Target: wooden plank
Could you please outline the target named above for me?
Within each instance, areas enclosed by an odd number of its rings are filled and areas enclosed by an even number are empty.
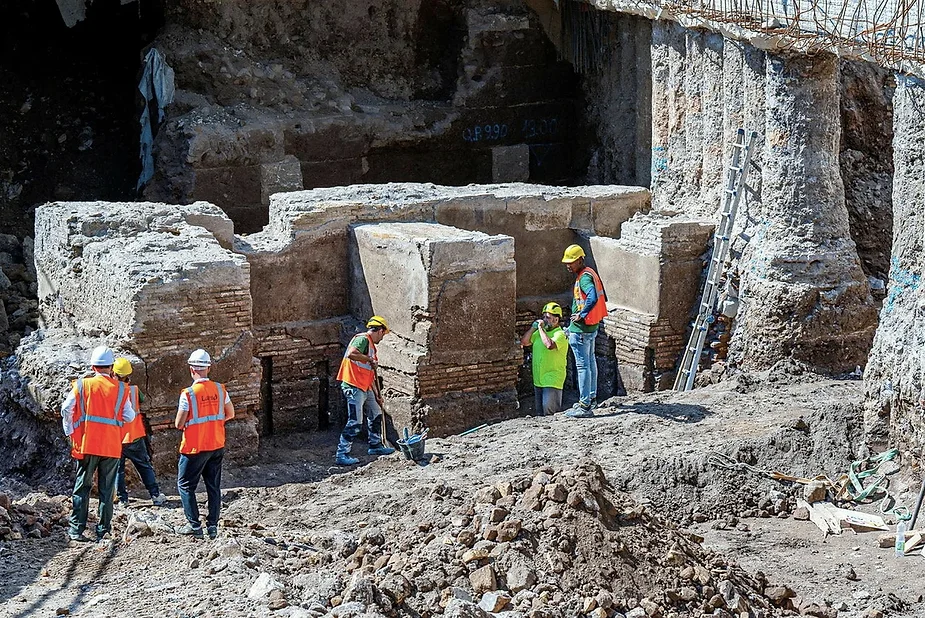
[[[830,515],[825,509],[819,508],[815,505],[811,505],[802,499],[797,499],[797,507],[806,508],[809,513],[810,521],[816,525],[824,534],[841,535],[841,528],[837,519]]]

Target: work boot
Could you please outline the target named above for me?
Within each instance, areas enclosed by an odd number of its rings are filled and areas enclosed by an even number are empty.
[[[179,535],[190,535],[197,539],[203,539],[203,534],[202,525],[194,527],[191,523],[187,522],[186,524],[181,527],[176,528],[175,532]]]
[[[91,542],[91,538],[87,536],[83,533],[69,533],[69,541],[73,544],[79,544]]]
[[[395,452],[395,449],[388,447],[383,444],[376,446],[370,446],[368,451],[368,455],[381,456],[389,455]]]
[[[592,409],[577,402],[573,407],[566,411],[563,415],[569,418],[587,418],[595,416]]]
[[[207,526],[206,530],[209,537],[209,538],[213,540],[217,538],[217,526]]]
[[[153,505],[159,507],[165,505],[167,498],[163,494],[159,493],[156,495],[152,496],[152,501]]]
[[[335,459],[336,465],[345,466],[351,466],[359,463],[359,459],[346,455],[337,455]]]

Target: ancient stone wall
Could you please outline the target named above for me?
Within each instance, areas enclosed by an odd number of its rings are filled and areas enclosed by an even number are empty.
[[[583,177],[586,166],[586,132],[578,120],[582,107],[577,78],[568,64],[559,60],[536,15],[519,2],[498,4],[467,0],[439,3],[404,0],[344,5],[340,2],[205,3],[192,1],[177,2],[168,12],[168,25],[155,44],[175,68],[178,91],[157,139],[155,176],[145,193],[151,199],[183,203],[198,199],[216,203],[228,212],[240,232],[257,232],[267,221],[268,196],[277,191],[395,181],[457,185],[520,180],[560,183]]]
[[[895,172],[893,178],[894,221],[902,223],[893,227],[892,253],[886,294],[880,314],[880,321],[864,376],[867,394],[866,427],[873,440],[900,446],[907,461],[920,461],[925,432],[922,419],[923,379],[923,352],[925,348],[921,288],[923,261],[923,213],[925,209],[925,194],[922,187],[922,166],[925,159],[925,117],[922,112],[925,107],[925,84],[916,78],[897,76],[893,100],[894,118],[894,136],[893,145]]]
[[[256,454],[254,415],[259,402],[260,369],[253,357],[252,311],[247,260],[229,251],[232,226],[217,207],[201,203],[181,208],[149,203],[55,203],[42,206],[36,214],[37,245],[35,255],[44,330],[34,334],[21,349],[20,371],[32,379],[32,395],[53,418],[71,380],[85,370],[89,349],[104,342],[134,360],[133,380],[146,395],[144,410],[156,429],[171,427],[180,390],[190,384],[186,359],[193,348],[205,348],[214,358],[213,378],[227,384],[239,418],[229,425],[229,442],[236,458],[246,459]],[[158,452],[165,453],[179,441],[178,432],[157,432]],[[57,348],[74,350],[74,358],[62,358]],[[62,367],[49,371],[48,364]]]
[[[654,22],[652,42],[653,176],[653,209],[667,213],[680,212],[712,222],[718,221],[725,178],[724,164],[732,157],[730,145],[739,126],[758,133],[753,167],[749,171],[748,189],[740,205],[726,273],[740,283],[741,306],[732,343],[731,358],[745,367],[764,367],[791,356],[823,370],[843,371],[864,363],[876,323],[875,304],[852,240],[839,157],[840,118],[830,112],[839,106],[839,62],[833,57],[769,56],[745,43],[682,27],[675,22]]]
[[[383,372],[394,415],[409,422],[431,414],[429,421],[437,431],[447,431],[481,405],[487,418],[509,415],[517,406],[512,390],[521,356],[510,356],[517,335],[549,299],[568,304],[573,278],[560,262],[563,247],[596,235],[618,236],[624,221],[648,208],[648,190],[620,186],[568,188],[516,184],[461,187],[409,184],[392,184],[323,189],[274,195],[271,200],[270,222],[263,232],[237,239],[236,248],[249,259],[257,355],[272,366],[273,426],[278,427],[282,413],[288,426],[317,427],[318,419],[342,423],[343,401],[334,379],[344,346],[359,321],[375,311],[392,320],[396,336],[384,341]],[[513,238],[514,277],[490,285],[473,283],[472,275],[455,282],[422,266],[413,278],[408,270],[421,263],[419,246],[409,238],[432,238],[436,246],[456,247],[452,238],[463,230]],[[400,244],[409,255],[388,244],[379,252],[358,250],[356,231],[387,224],[427,224],[417,236],[402,231]],[[470,323],[483,325],[464,340],[477,347],[461,347],[454,338],[466,324],[453,325],[454,305],[448,298],[456,296]],[[467,232],[460,237],[469,268],[479,272],[480,236]],[[284,413],[276,403],[285,391],[287,401],[303,401],[303,407]],[[373,299],[369,282],[381,276],[383,293]],[[516,313],[517,327],[500,320],[509,308]],[[327,391],[327,416],[316,402]],[[434,299],[422,290],[440,291]],[[498,338],[498,324],[508,339]],[[473,393],[478,393],[479,406],[473,405]],[[482,323],[494,312],[497,319]],[[291,301],[278,302],[281,294]]]

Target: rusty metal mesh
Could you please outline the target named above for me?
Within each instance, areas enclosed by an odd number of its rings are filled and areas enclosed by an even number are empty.
[[[889,66],[904,62],[925,63],[925,0],[638,0],[623,3],[631,12],[650,15],[660,10],[669,15],[687,16],[720,24],[733,24],[755,33],[778,37],[782,47],[806,52],[839,50],[843,53],[869,58]],[[564,48],[581,72],[594,65],[605,51],[600,48],[616,35],[615,19],[581,1],[566,0],[560,3]]]

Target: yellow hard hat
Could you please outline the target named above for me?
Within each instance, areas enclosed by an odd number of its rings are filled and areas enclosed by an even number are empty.
[[[118,357],[120,358],[116,358],[113,364],[113,372],[120,376],[124,377],[130,375],[133,371],[132,365],[129,360],[123,357]]]
[[[578,244],[574,244],[567,247],[565,251],[562,259],[562,263],[570,263],[574,262],[580,258],[586,257],[582,248]]]
[[[563,313],[560,305],[554,302],[549,302],[542,308],[542,313],[549,313],[557,316],[562,317]]]
[[[382,316],[375,315],[370,318],[366,324],[366,328],[375,327],[380,327],[384,328],[386,332],[389,332],[389,328],[387,322]]]

